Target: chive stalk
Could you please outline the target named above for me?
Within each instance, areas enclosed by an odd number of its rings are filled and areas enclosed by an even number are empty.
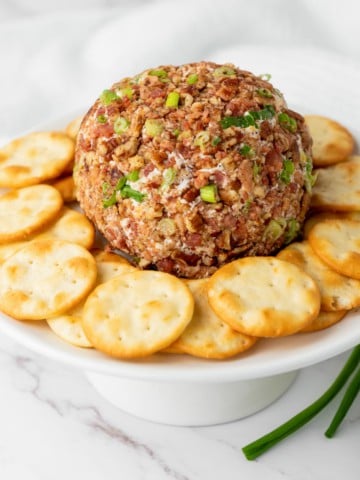
[[[344,366],[334,381],[326,391],[313,403],[296,415],[280,426],[262,437],[242,448],[243,453],[248,460],[253,460],[264,453],[271,448],[302,427],[318,414],[340,391],[354,371],[360,362],[360,345],[357,345],[352,351]]]
[[[349,385],[337,410],[330,425],[326,431],[325,436],[329,438],[332,438],[337,430],[342,421],[345,417],[352,404],[360,390],[360,366],[357,371]]]

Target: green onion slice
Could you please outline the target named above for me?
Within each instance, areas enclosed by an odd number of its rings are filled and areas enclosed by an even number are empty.
[[[222,76],[230,77],[235,75],[235,73],[236,73],[234,69],[228,66],[224,65],[219,67],[214,70],[213,75],[216,77],[224,77]]]
[[[223,118],[220,122],[221,127],[224,129],[234,126],[245,128],[252,126],[256,126],[256,121],[260,121],[269,119],[275,116],[275,108],[271,105],[266,105],[263,109],[256,111],[251,111],[246,113],[242,116],[227,116]]]
[[[205,186],[200,188],[200,196],[202,200],[208,203],[217,203],[218,199],[216,198],[218,197],[217,192],[217,186],[214,184],[209,184]]]
[[[162,69],[154,69],[149,72],[149,75],[158,77],[160,80],[165,81],[167,80],[168,75],[166,71]]]
[[[146,196],[146,194],[144,194],[138,191],[133,189],[128,185],[124,185],[124,186],[120,191],[122,198],[130,198],[135,200],[138,202],[142,202]]]
[[[126,119],[123,117],[119,117],[115,120],[114,125],[114,129],[115,133],[119,134],[119,135],[123,133],[129,128],[130,122]]]
[[[288,244],[294,240],[298,234],[300,230],[300,223],[294,218],[292,218],[287,221],[287,228],[285,234],[285,239],[284,237],[285,244]]]
[[[265,88],[260,88],[256,90],[256,93],[260,96],[264,98],[273,98],[273,95],[270,90],[269,90]]]
[[[111,90],[106,89],[101,93],[100,98],[101,103],[106,106],[110,105],[113,101],[117,100],[118,98],[117,94]]]
[[[139,178],[139,170],[134,170],[130,172],[126,175],[127,179],[128,180],[131,182],[136,182]]]
[[[163,173],[163,181],[161,185],[161,189],[165,190],[166,189],[174,182],[177,172],[175,168],[170,167],[166,169],[165,169]]]
[[[193,85],[193,84],[197,83],[198,79],[198,75],[196,74],[190,74],[187,78],[187,82],[189,85]]]
[[[284,232],[284,231],[286,227],[286,221],[282,219],[278,219],[276,220],[272,219],[267,226],[264,232],[264,238],[270,240],[274,242],[280,238]]]
[[[295,167],[293,162],[289,159],[284,158],[283,161],[283,166],[282,170],[279,175],[280,180],[285,184],[289,184],[291,179],[292,174],[294,173]]]
[[[296,120],[291,117],[287,114],[283,112],[278,115],[278,119],[281,126],[286,129],[292,133],[295,133],[297,130],[297,125]]]
[[[130,99],[131,100],[133,96],[134,91],[133,90],[131,87],[124,87],[117,90],[116,91],[118,97],[122,98],[126,97]]]
[[[254,155],[255,152],[251,146],[247,144],[243,144],[239,149],[240,154],[246,157],[250,157]]]
[[[259,77],[260,78],[266,81],[269,81],[271,79],[272,75],[268,73],[266,73],[258,75]]]
[[[97,123],[101,124],[105,124],[107,121],[107,117],[104,115],[98,115],[96,118]]]
[[[201,131],[197,133],[194,140],[194,145],[200,147],[200,149],[204,149],[209,142],[210,140],[210,136],[209,132],[205,131]]]
[[[179,103],[180,95],[178,92],[170,92],[167,96],[165,104],[166,107],[173,108],[177,108]]]

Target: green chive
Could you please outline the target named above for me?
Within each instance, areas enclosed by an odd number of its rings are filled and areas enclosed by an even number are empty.
[[[176,169],[170,167],[166,169],[165,169],[163,173],[163,181],[160,188],[163,190],[167,189],[174,181],[177,173]]]
[[[273,242],[274,242],[280,238],[284,232],[286,226],[286,222],[282,219],[278,219],[276,220],[272,219],[267,226],[264,232],[264,238]]]
[[[255,441],[242,448],[243,453],[248,460],[253,460],[299,429],[314,417],[335,397],[345,384],[360,362],[360,344],[354,348],[347,361],[335,380],[325,392],[314,402],[306,408],[283,424],[274,430]]]
[[[103,207],[106,208],[107,208],[116,204],[117,202],[117,197],[116,195],[117,193],[115,189],[112,194],[109,198],[105,199],[103,199]]]
[[[200,188],[200,196],[202,200],[208,203],[217,203],[217,186],[214,184],[209,184],[205,186]]]
[[[284,158],[283,161],[283,166],[282,170],[279,175],[280,180],[285,184],[289,184],[291,179],[292,174],[294,173],[295,167],[293,162],[289,159]]]
[[[193,84],[197,83],[198,79],[198,75],[196,74],[190,74],[187,78],[187,82],[189,85],[193,85]]]
[[[211,144],[213,145],[211,146],[217,146],[221,141],[221,137],[217,136],[215,136],[212,140]]]
[[[280,113],[278,116],[278,118],[280,125],[292,133],[295,133],[297,130],[297,125],[296,120],[289,116],[288,114],[284,113]]]
[[[180,95],[179,93],[174,91],[175,92],[170,92],[167,96],[165,104],[166,107],[173,108],[177,108],[179,103]]]
[[[119,191],[125,186],[127,179],[127,177],[125,176],[123,176],[119,178],[115,187],[115,191]]]
[[[176,129],[171,133],[177,138],[180,134],[181,133],[180,129],[176,128],[178,129]]]
[[[256,162],[254,162],[253,167],[253,177],[256,178],[258,177],[261,171],[261,166]]]
[[[131,100],[133,96],[133,89],[130,87],[124,87],[117,90],[116,91],[118,97],[122,98],[126,97],[130,99]]]
[[[164,127],[161,121],[156,119],[147,119],[145,122],[145,130],[148,136],[153,137],[155,137],[162,133]]]
[[[329,438],[333,437],[342,421],[345,417],[353,402],[358,394],[360,390],[360,368],[358,368],[357,372],[350,383],[336,412],[330,425],[326,431],[325,436]]]
[[[128,173],[126,177],[131,182],[136,182],[139,178],[139,170],[134,170]]]
[[[287,228],[285,234],[285,239],[284,237],[285,244],[288,244],[295,239],[299,232],[300,228],[300,223],[294,218],[292,218],[288,220],[287,224]]]
[[[117,94],[111,90],[105,89],[100,96],[100,100],[102,104],[106,106],[110,105],[113,101],[117,100],[118,98]]]
[[[256,93],[260,96],[264,98],[273,98],[273,94],[268,89],[264,88],[260,88],[256,90]]]
[[[120,135],[121,134],[125,132],[129,127],[130,123],[128,120],[123,117],[119,117],[115,120],[114,125],[114,129],[115,133]]]
[[[107,121],[107,117],[104,115],[98,115],[96,118],[97,123],[101,124],[105,124]]]
[[[254,155],[254,151],[252,147],[251,146],[247,144],[243,144],[240,148],[239,150],[240,154],[246,157],[250,157]]]
[[[311,158],[307,156],[304,154],[306,158],[305,169],[305,187],[308,193],[311,193],[313,187],[316,181],[316,175],[313,174],[313,166]]]
[[[164,81],[168,81],[168,75],[166,71],[162,69],[154,69],[156,70],[151,70],[149,73],[149,75],[158,77],[160,80]]]
[[[232,68],[228,66],[224,65],[219,67],[214,70],[213,75],[216,77],[230,76],[234,76],[235,74],[235,70]]]
[[[252,111],[248,112],[242,116],[227,116],[223,118],[220,122],[221,127],[224,129],[234,126],[245,128],[252,126],[256,126],[256,121],[260,121],[272,118],[275,114],[275,108],[271,105],[266,105],[263,109],[256,111]]]
[[[142,202],[146,196],[146,195],[138,191],[133,189],[128,185],[124,185],[124,186],[120,191],[122,198],[131,198],[137,201],[138,202]]]

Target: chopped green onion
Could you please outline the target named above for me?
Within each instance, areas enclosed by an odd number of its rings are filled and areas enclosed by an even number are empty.
[[[345,417],[353,402],[358,394],[360,390],[360,369],[359,367],[356,373],[345,392],[345,393],[341,402],[330,425],[326,431],[325,436],[329,438],[332,438],[337,430],[342,421]]]
[[[120,135],[121,134],[125,132],[129,127],[130,123],[128,120],[123,117],[119,117],[115,120],[114,125],[114,129],[115,133]]]
[[[205,186],[200,188],[200,196],[202,200],[208,203],[215,203],[218,201],[217,198],[217,186],[214,184],[209,184]]]
[[[102,124],[103,124],[107,122],[107,117],[104,115],[98,115],[96,118],[97,123]]]
[[[133,89],[130,87],[124,87],[117,90],[116,91],[118,97],[122,98],[126,97],[130,99],[131,100],[133,96]]]
[[[149,73],[149,75],[158,77],[160,79],[163,81],[166,81],[168,76],[167,72],[165,70],[161,69],[154,69],[156,70],[151,70]]]
[[[308,193],[311,193],[313,187],[315,183],[317,178],[316,174],[313,174],[313,166],[311,158],[304,154],[306,158],[305,169],[305,187]]]
[[[187,82],[190,86],[191,85],[195,84],[198,80],[198,75],[196,74],[190,74],[187,78]]]
[[[177,108],[179,103],[180,95],[179,93],[174,91],[175,92],[170,92],[167,96],[165,104],[166,107],[173,108]]]
[[[296,120],[289,116],[288,114],[284,113],[280,113],[278,116],[279,123],[280,123],[282,127],[283,127],[292,133],[295,133],[297,130],[297,125]]]
[[[219,67],[214,70],[213,75],[216,77],[230,76],[234,76],[235,74],[235,70],[232,68],[228,66],[224,65]]]
[[[205,131],[201,131],[197,133],[194,140],[194,145],[199,147],[203,150],[209,142],[210,140],[210,136],[209,132]]]
[[[126,175],[127,179],[128,180],[131,182],[136,182],[139,178],[139,170],[134,170],[130,172]]]
[[[260,96],[264,98],[273,98],[273,94],[268,89],[264,88],[260,88],[256,90],[256,93]]]
[[[294,173],[295,167],[293,162],[289,159],[284,158],[283,161],[283,166],[282,170],[279,175],[280,180],[285,184],[289,184],[291,179],[292,174]]]
[[[248,213],[253,200],[249,198],[249,199],[246,200],[243,207],[242,208],[243,212],[246,214]]]
[[[145,130],[148,136],[153,137],[155,137],[162,133],[164,127],[162,121],[155,119],[147,119],[145,122]]]
[[[256,178],[258,177],[261,171],[261,166],[256,162],[254,162],[253,167],[253,177]]]
[[[258,75],[259,77],[260,78],[266,81],[269,81],[271,79],[272,75],[268,73],[266,73]]]
[[[180,129],[176,128],[178,129],[176,129],[172,132],[175,137],[178,137],[179,136],[181,132]]]
[[[264,232],[264,238],[273,242],[274,242],[280,238],[283,234],[286,227],[286,222],[282,219],[278,219],[276,220],[272,219],[267,226]]]
[[[212,140],[211,144],[213,145],[211,146],[217,146],[221,141],[221,137],[217,136],[215,136]]]
[[[250,157],[254,155],[254,151],[252,147],[251,146],[247,144],[243,144],[240,148],[239,150],[240,154],[246,157]]]
[[[126,176],[122,176],[117,182],[116,186],[115,187],[115,191],[119,191],[125,186],[127,179],[127,177]]]
[[[227,116],[223,118],[220,122],[221,127],[224,129],[234,126],[245,128],[250,126],[254,126],[257,124],[254,122],[272,118],[275,114],[275,108],[271,105],[266,105],[263,109],[256,111],[251,111],[246,113],[242,116]]]
[[[106,208],[110,207],[111,206],[116,204],[117,202],[117,194],[116,190],[114,190],[110,197],[106,198],[108,199],[103,199],[103,207]]]
[[[165,169],[163,173],[163,181],[161,185],[161,189],[167,189],[174,181],[177,173],[176,169],[170,167],[166,169]]]
[[[242,448],[243,453],[248,460],[253,460],[299,429],[319,413],[340,391],[352,374],[360,362],[360,344],[354,348],[347,361],[335,380],[325,392],[313,403],[299,413],[277,428],[269,433]]]
[[[128,185],[124,185],[122,189],[120,191],[122,198],[131,198],[137,201],[138,202],[142,202],[146,195],[138,191],[133,189]]]
[[[286,245],[287,244],[294,240],[298,234],[300,229],[300,223],[294,218],[290,218],[287,223],[287,227],[284,240]]]
[[[102,104],[106,106],[110,105],[113,101],[117,100],[118,98],[117,94],[111,90],[105,89],[100,96],[100,100]]]

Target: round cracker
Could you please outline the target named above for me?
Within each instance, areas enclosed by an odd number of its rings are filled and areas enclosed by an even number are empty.
[[[82,122],[84,116],[82,115],[73,119],[73,120],[69,122],[65,128],[65,130],[66,134],[72,138],[74,140],[76,140],[80,126]]]
[[[4,262],[1,267],[0,286],[0,309],[5,313],[18,319],[31,320],[39,320],[59,315],[78,304],[91,290],[95,284],[97,273],[96,263],[92,255],[84,248],[76,244],[54,239],[45,239],[29,242],[25,247],[18,251]]]
[[[319,257],[332,268],[340,274],[356,279],[360,279],[360,222],[348,219],[330,219],[314,225],[309,234],[309,241],[311,246]]]
[[[60,316],[51,319],[47,319],[47,323],[54,333],[68,343],[81,347],[89,348],[93,346],[86,336],[82,326],[83,310],[86,298],[73,309]],[[108,281],[120,275],[136,270],[136,268],[130,265],[129,262],[118,256],[110,253],[96,251],[94,257],[96,261],[98,274],[96,284],[99,285]]]
[[[143,357],[165,348],[175,341],[182,333],[192,318],[194,306],[194,301],[190,291],[180,279],[166,273],[154,271],[136,271],[115,278],[97,287],[87,300],[84,308],[83,325],[85,333],[95,348],[114,357],[125,358]]]
[[[304,224],[303,229],[303,238],[307,239],[311,230],[317,223],[330,219],[348,219],[360,222],[360,211],[338,212],[325,211],[311,216],[307,218]]]
[[[251,336],[270,337],[290,335],[304,328],[316,318],[320,309],[320,292],[313,279],[297,266],[285,261],[272,257],[247,257],[234,261],[222,267],[209,279],[208,290],[209,303],[220,318],[236,330]]]
[[[312,323],[303,329],[302,329],[300,333],[309,332],[313,332],[322,330],[327,328],[337,323],[344,318],[347,313],[347,310],[339,310],[330,312],[320,311],[319,315]]]
[[[335,271],[324,262],[320,258],[315,252],[307,241],[304,241],[291,244],[277,254],[277,258],[293,263],[301,268],[314,279],[319,288],[321,296],[321,309],[327,311],[349,310],[360,305],[360,281],[340,274]]]
[[[358,211],[360,203],[360,162],[354,161],[347,161],[330,167],[317,169],[315,170],[316,178],[316,182],[313,188],[311,202],[311,207],[318,210],[347,211]]]
[[[194,298],[195,304],[193,316],[190,323],[182,334],[170,347],[174,351],[186,353],[191,355],[205,358],[220,359],[228,358],[247,350],[254,345],[257,339],[236,331],[218,317],[209,305],[207,293],[207,279],[198,279],[194,280],[186,280],[185,283],[189,288]]]
[[[46,225],[57,216],[60,211],[63,204],[62,198],[56,189],[48,185],[36,185],[16,190],[9,191],[0,197],[0,244],[24,239],[33,233]]]
[[[313,140],[313,144],[312,148],[313,154],[313,163],[315,167],[325,167],[340,162],[345,161],[349,155],[353,152],[355,144],[353,136],[344,126],[329,118],[316,115],[308,115],[304,117]]]
[[[59,179],[56,179],[56,181],[52,182],[51,185],[58,190],[62,197],[65,203],[70,203],[76,201],[75,187],[73,177],[74,176],[70,175]]]
[[[74,156],[74,142],[69,136],[62,132],[52,132],[36,132],[30,133],[23,137],[14,140],[0,149],[0,187],[11,188],[17,188],[37,184],[60,175],[72,160]]]

